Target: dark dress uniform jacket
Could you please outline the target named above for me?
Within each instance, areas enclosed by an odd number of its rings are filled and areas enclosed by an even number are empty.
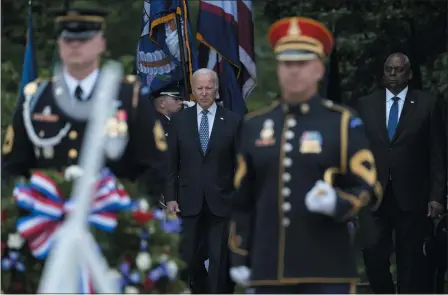
[[[35,135],[44,140],[50,140],[54,138],[61,138],[53,145],[53,155],[49,156],[43,148],[34,145],[26,129],[24,119],[24,105],[20,106],[14,115],[12,125],[8,129],[6,139],[3,147],[2,176],[28,176],[31,169],[52,169],[61,170],[71,165],[77,165],[87,121],[75,119],[72,115],[60,107],[61,101],[55,100],[55,95],[65,95],[66,103],[73,99],[63,86],[55,86],[54,83],[61,83],[62,78],[55,78],[50,81],[37,81],[31,83],[38,83],[36,90],[28,104],[31,127]],[[142,178],[148,193],[160,195],[163,188],[163,182],[166,177],[165,166],[167,145],[163,130],[159,132],[162,127],[155,119],[155,111],[147,94],[133,76],[128,76],[122,83],[118,95],[117,110],[124,110],[127,114],[129,141],[122,157],[114,161],[108,161],[107,165],[117,177],[133,180]]]
[[[277,103],[268,109],[248,115],[243,126],[241,141],[241,151],[238,157],[238,168],[235,178],[235,186],[239,189],[233,201],[230,229],[229,245],[232,252],[232,266],[247,265],[252,271],[250,285],[276,285],[305,283],[354,282],[357,276],[354,250],[351,244],[346,221],[356,215],[361,208],[376,207],[380,201],[380,194],[374,193],[377,182],[374,160],[365,135],[361,120],[348,109],[318,97],[313,97],[309,102],[293,106]],[[336,215],[332,217],[308,211],[304,202],[306,194],[311,190],[317,181],[322,179],[334,186],[337,193]]]
[[[171,123],[170,119],[169,119],[164,115],[159,112],[156,111],[156,119],[160,121],[165,132],[165,136],[168,137],[170,132],[171,127]]]

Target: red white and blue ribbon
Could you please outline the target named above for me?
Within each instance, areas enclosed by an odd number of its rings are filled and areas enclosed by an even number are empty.
[[[13,196],[18,206],[31,212],[31,215],[19,219],[17,223],[18,232],[27,240],[31,251],[34,256],[39,259],[43,259],[47,257],[55,238],[55,234],[60,227],[65,217],[73,208],[73,200],[65,201],[59,188],[53,180],[45,174],[40,172],[34,172],[28,185],[22,184],[17,184],[13,192]],[[100,179],[97,184],[97,190],[93,197],[89,219],[89,223],[94,226],[108,232],[112,232],[117,227],[117,213],[130,207],[131,203],[131,199],[122,186],[118,184],[114,176],[109,171],[104,171]],[[81,266],[81,279],[84,293],[91,293],[91,282],[82,280],[89,276],[88,271],[85,266]]]

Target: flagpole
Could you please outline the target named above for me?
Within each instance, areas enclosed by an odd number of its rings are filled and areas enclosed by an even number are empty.
[[[189,81],[189,77],[188,72],[186,68],[185,45],[183,41],[182,34],[182,28],[180,16],[176,11],[175,18],[177,31],[179,47],[180,52],[180,56],[184,80],[184,84],[185,90],[187,93],[188,100],[190,100],[190,94],[191,94]],[[185,27],[188,24],[184,24]],[[186,13],[185,10],[184,13]]]

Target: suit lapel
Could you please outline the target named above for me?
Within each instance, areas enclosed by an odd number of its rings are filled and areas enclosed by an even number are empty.
[[[396,141],[402,132],[406,124],[415,108],[417,103],[417,98],[412,95],[412,91],[409,89],[407,93],[406,97],[401,114],[399,120],[396,131],[393,138],[392,137],[392,142]]]
[[[375,108],[376,108],[379,115],[378,118],[378,125],[380,133],[382,138],[388,142],[389,142],[386,119],[386,98],[385,91],[379,91],[376,98],[374,100]]]
[[[217,107],[217,108],[212,128],[211,134],[207,148],[206,155],[208,154],[215,144],[219,141],[220,133],[223,129],[223,127],[225,123],[225,119],[223,115],[223,111],[222,111],[221,107]]]

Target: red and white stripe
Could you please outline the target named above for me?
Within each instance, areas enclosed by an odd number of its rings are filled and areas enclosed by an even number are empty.
[[[235,23],[238,27],[239,60],[243,66],[240,73],[241,77],[243,98],[246,100],[256,85],[256,70],[254,44],[254,34],[253,30],[254,26],[253,21],[252,4],[251,0],[220,1],[210,0],[200,0],[205,4],[212,6],[216,9],[221,10],[221,15]],[[218,64],[223,58],[210,48],[207,68],[213,69],[219,73]]]

